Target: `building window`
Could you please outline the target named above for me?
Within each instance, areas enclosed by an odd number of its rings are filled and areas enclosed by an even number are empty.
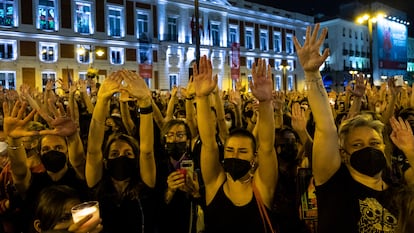
[[[211,41],[213,46],[220,46],[220,25],[217,23],[211,23]]]
[[[56,73],[54,72],[43,72],[41,73],[42,79],[42,89],[44,93],[46,86],[48,82],[49,81],[50,81],[54,82],[53,87],[54,90],[56,88],[55,84],[56,78]]]
[[[0,84],[3,88],[11,90],[12,89],[16,90],[16,72],[12,71],[0,71]]]
[[[260,50],[263,51],[267,51],[268,45],[268,32],[266,31],[260,31]]]
[[[278,74],[275,78],[275,87],[276,91],[281,91],[281,80],[283,78],[279,75]]]
[[[170,74],[169,77],[169,86],[170,90],[174,89],[172,88],[179,85],[177,83],[178,79],[178,75],[176,74]]]
[[[121,65],[124,64],[124,48],[110,48],[110,58],[111,64],[117,65]]]
[[[57,25],[59,24],[54,20],[58,18],[55,12],[57,12],[55,8],[56,7],[55,0],[39,0],[38,11],[37,25],[38,29],[47,30],[58,30]]]
[[[11,27],[15,26],[16,28],[17,26],[17,22],[16,18],[18,17],[17,10],[17,0],[16,2],[13,0],[0,0],[0,26]]]
[[[279,32],[275,32],[273,36],[274,47],[274,51],[277,53],[281,52],[281,44],[282,46],[281,37],[281,33]]]
[[[86,34],[93,34],[91,11],[91,5],[90,3],[80,2],[76,2],[75,24],[74,29],[75,27],[75,32]]]
[[[230,24],[229,31],[229,40],[230,44],[237,43],[238,41],[238,30],[237,26],[231,25]]]
[[[291,34],[287,34],[286,37],[286,53],[290,54],[294,53],[293,44],[293,35]]]
[[[293,76],[289,75],[287,78],[287,87],[288,91],[290,91],[294,90],[294,83]]]
[[[87,64],[92,63],[92,46],[90,45],[77,45],[77,54],[78,62],[83,64]]]
[[[117,37],[123,37],[124,35],[124,31],[122,26],[124,25],[123,18],[123,12],[122,8],[109,7],[109,11],[108,18],[109,16],[108,23],[108,36]]]
[[[345,26],[342,30],[342,36],[345,37],[346,31]]]
[[[85,71],[81,71],[83,72],[78,72],[78,80],[87,80],[87,72]]]
[[[148,13],[141,12],[137,12],[137,37],[140,41],[145,42],[149,42],[149,17]]]
[[[290,71],[294,71],[295,67],[294,66],[294,61],[292,60],[288,60],[287,63],[288,67],[289,66],[288,70]]]
[[[248,69],[252,69],[252,66],[254,62],[254,58],[252,57],[248,57],[247,60],[247,67]]]
[[[253,29],[251,28],[246,28],[245,35],[245,39],[246,43],[245,45],[246,49],[253,49],[254,40],[253,37]]]
[[[40,60],[44,62],[56,62],[57,60],[57,44],[55,43],[50,43],[40,42],[39,47],[39,52]]]
[[[352,38],[352,29],[349,29],[348,35],[349,33],[349,38]]]
[[[14,60],[17,58],[16,41],[4,40],[0,40],[0,60]]]
[[[177,41],[178,39],[177,19],[178,18],[172,17],[168,17],[168,23],[167,34],[168,32],[167,39],[169,41]]]

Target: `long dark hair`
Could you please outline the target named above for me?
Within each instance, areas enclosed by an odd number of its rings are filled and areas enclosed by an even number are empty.
[[[35,208],[35,214],[33,220],[40,220],[40,228],[44,231],[52,229],[58,222],[61,217],[64,213],[65,204],[72,200],[78,202],[80,202],[79,196],[76,190],[68,186],[64,185],[53,185],[43,189],[39,194]],[[34,229],[31,230],[35,233]]]
[[[139,199],[139,194],[144,184],[141,179],[140,175],[139,162],[139,157],[140,153],[139,146],[138,142],[132,137],[128,135],[124,134],[115,134],[108,138],[108,140],[104,148],[103,155],[104,159],[108,159],[110,146],[116,141],[121,141],[125,142],[130,145],[132,149],[135,156],[135,166],[136,170],[134,172],[135,175],[130,178],[128,185],[123,193],[123,197],[127,197],[132,200],[135,199]],[[101,195],[106,196],[110,195],[116,198],[123,198],[118,196],[115,188],[113,185],[111,177],[105,168],[104,170],[101,184],[97,187],[97,198],[102,197]]]

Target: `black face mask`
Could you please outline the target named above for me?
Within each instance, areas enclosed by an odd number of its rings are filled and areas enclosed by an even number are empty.
[[[377,149],[370,147],[366,147],[364,148],[359,150],[352,153],[350,157],[350,163],[353,168],[359,172],[368,176],[372,177],[382,171],[386,166],[386,160],[383,152]]]
[[[225,158],[222,164],[225,172],[229,173],[233,180],[237,180],[241,178],[247,174],[251,168],[250,162],[245,160],[234,158]]]
[[[244,116],[248,118],[251,118],[252,117],[254,112],[252,111],[254,110],[249,110],[245,112],[244,111]]]
[[[175,143],[166,143],[165,149],[166,149],[167,154],[175,160],[178,161],[187,151],[187,142],[177,142]]]
[[[47,152],[41,156],[41,161],[46,169],[47,170],[51,172],[55,173],[63,169],[66,163],[66,154],[62,152],[52,150]]]
[[[287,162],[291,162],[295,161],[296,158],[298,153],[298,149],[296,143],[287,143],[283,144],[280,144],[281,151],[278,154],[280,158]]]
[[[111,177],[119,181],[121,181],[131,177],[136,170],[136,160],[134,159],[123,156],[113,159],[108,159],[107,162],[107,168]]]

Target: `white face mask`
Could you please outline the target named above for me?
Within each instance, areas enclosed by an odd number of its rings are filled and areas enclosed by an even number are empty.
[[[232,120],[227,121],[229,120],[225,120],[226,125],[227,129],[230,129],[232,126]]]

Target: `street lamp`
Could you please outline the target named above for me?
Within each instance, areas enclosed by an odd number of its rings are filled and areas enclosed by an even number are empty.
[[[291,69],[289,65],[279,65],[279,70],[282,70],[282,77],[283,89],[286,94],[287,88],[287,70]]]
[[[359,72],[355,70],[350,70],[349,72],[351,75],[353,80],[354,78],[355,80],[355,75]]]
[[[368,31],[369,51],[369,57],[368,55],[369,62],[369,66],[370,74],[374,74],[373,55],[373,23],[375,23],[380,19],[385,17],[387,16],[383,13],[379,12],[376,14],[372,14],[370,8],[371,10],[371,6],[369,6],[369,11],[370,13],[363,14],[362,16],[357,17],[357,20],[356,20],[358,24],[362,24],[366,22],[368,23]],[[373,83],[373,78],[370,78],[369,81],[372,86]]]

